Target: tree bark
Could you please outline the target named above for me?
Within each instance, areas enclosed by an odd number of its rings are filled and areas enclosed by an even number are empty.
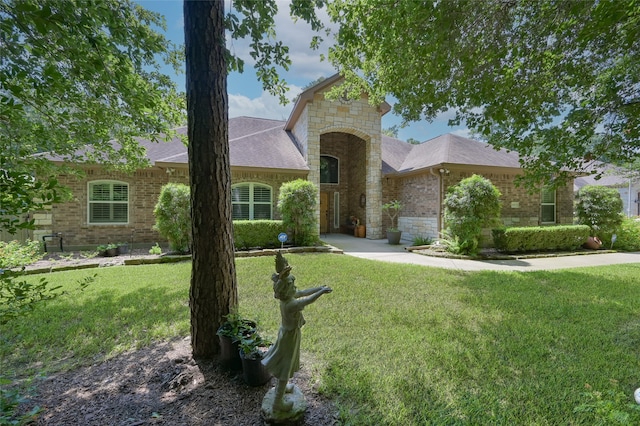
[[[186,64],[186,86],[188,118],[188,151],[191,197],[192,227],[192,268],[190,292],[191,342],[194,358],[214,358],[219,352],[217,329],[231,309],[238,304],[231,216],[231,181],[228,134],[227,66],[225,56],[224,19],[224,1],[198,1],[184,0],[184,17]]]

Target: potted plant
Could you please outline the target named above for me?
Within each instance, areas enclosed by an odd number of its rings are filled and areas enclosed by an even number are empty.
[[[239,370],[242,366],[239,354],[239,343],[243,337],[247,337],[256,332],[257,324],[253,321],[243,318],[236,312],[232,312],[226,316],[226,321],[218,328],[217,333],[220,344],[220,356],[219,361],[223,366],[232,370]]]
[[[387,229],[387,238],[389,244],[399,244],[400,242],[402,230],[401,232],[397,227],[397,219],[400,209],[403,207],[399,200],[394,200],[387,203],[382,206],[383,211],[389,216],[391,223],[391,227]]]
[[[104,245],[100,245],[97,247],[97,251],[99,252],[101,256],[110,257],[116,256],[118,253],[117,254],[118,245],[116,244],[111,243]]]
[[[117,253],[118,255],[122,254],[126,254],[129,252],[129,248],[128,243],[124,242],[120,242],[116,244],[117,246]]]
[[[267,349],[271,342],[261,337],[256,330],[252,334],[242,337],[239,343],[239,354],[241,359],[243,372],[243,378],[246,383],[251,386],[262,386],[271,379],[272,375],[261,362]]]

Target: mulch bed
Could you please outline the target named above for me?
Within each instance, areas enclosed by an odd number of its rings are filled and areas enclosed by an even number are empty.
[[[66,372],[58,373],[36,383],[34,396],[20,408],[25,413],[37,405],[43,409],[34,422],[38,425],[119,425],[126,426],[151,425],[264,425],[260,412],[262,399],[273,383],[258,387],[250,387],[243,382],[241,373],[226,371],[213,361],[197,361],[192,358],[189,337],[169,342],[160,342],[146,348],[121,355],[100,363]],[[292,380],[302,391],[309,405],[302,424],[325,426],[338,424],[338,415],[332,402],[319,395],[311,381],[308,366],[304,365]]]

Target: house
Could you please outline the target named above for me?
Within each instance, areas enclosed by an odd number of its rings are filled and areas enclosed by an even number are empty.
[[[573,182],[555,191],[545,191],[532,195],[514,185],[514,180],[521,172],[517,155],[473,140],[450,134],[414,145],[381,134],[381,117],[391,109],[387,103],[371,107],[365,94],[358,100],[327,100],[323,94],[342,82],[337,74],[302,92],[287,121],[242,117],[229,119],[229,135],[234,219],[276,219],[280,217],[277,208],[278,191],[282,183],[299,178],[307,179],[319,187],[317,215],[320,233],[341,232],[351,216],[357,216],[366,227],[366,238],[383,238],[388,223],[381,210],[382,203],[398,198],[404,205],[399,217],[399,226],[408,242],[415,236],[437,237],[442,229],[442,204],[447,188],[474,174],[480,174],[491,180],[502,192],[504,224],[511,226],[572,223]],[[152,228],[154,222],[153,211],[162,185],[169,182],[188,183],[187,149],[180,138],[167,143],[142,142],[152,166],[129,175],[106,171],[97,166],[85,166],[86,176],[82,181],[61,175],[60,182],[72,188],[74,199],[35,216],[39,227],[33,238],[60,232],[67,246],[89,246],[111,241],[128,241],[151,244],[162,239]],[[187,128],[180,128],[177,133],[185,133]]]
[[[596,179],[596,174],[587,175],[578,177],[574,180],[574,190],[576,193],[583,187],[587,185],[597,185],[615,188],[619,193],[623,203],[622,213],[627,217],[636,216],[640,216],[640,179],[633,177],[622,176],[612,167],[604,165],[604,174],[598,179]]]

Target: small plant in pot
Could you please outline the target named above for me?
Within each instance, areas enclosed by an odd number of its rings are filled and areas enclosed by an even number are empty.
[[[241,359],[243,372],[243,378],[246,383],[251,386],[262,386],[271,379],[272,375],[261,362],[271,342],[261,336],[256,330],[253,334],[243,337],[239,343],[239,354]]]
[[[100,245],[97,247],[97,251],[99,252],[101,256],[110,257],[116,256],[118,253],[117,254],[118,245],[116,244],[111,243],[104,245]]]
[[[239,354],[239,345],[242,338],[250,336],[256,332],[257,323],[254,321],[243,318],[236,312],[232,312],[226,316],[226,321],[218,328],[217,333],[220,344],[220,356],[219,361],[225,367],[234,370],[239,370],[242,365]]]
[[[399,244],[400,242],[402,231],[399,230],[397,226],[397,219],[399,212],[403,207],[399,200],[394,200],[387,203],[382,206],[382,210],[389,216],[391,222],[391,226],[387,230],[387,238],[389,244]]]

